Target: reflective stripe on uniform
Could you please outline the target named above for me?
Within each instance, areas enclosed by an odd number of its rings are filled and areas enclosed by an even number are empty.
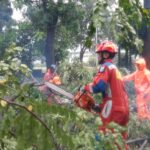
[[[102,111],[102,117],[104,118],[108,118],[111,112],[112,108],[112,100],[108,100],[105,104]]]

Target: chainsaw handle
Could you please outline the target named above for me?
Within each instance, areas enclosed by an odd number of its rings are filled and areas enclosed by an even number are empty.
[[[101,112],[101,110],[99,106],[99,104],[96,104],[91,107],[91,108],[94,112],[99,113]]]
[[[86,93],[84,92],[86,92],[84,88],[85,87],[80,85],[78,88],[78,91]]]
[[[86,91],[84,91],[86,90],[82,91],[81,95],[78,97],[79,98],[75,100],[78,101],[79,101],[83,94],[85,94]],[[80,90],[80,92],[81,92],[81,91]]]

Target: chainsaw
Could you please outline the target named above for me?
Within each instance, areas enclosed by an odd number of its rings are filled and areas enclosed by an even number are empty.
[[[61,88],[57,86],[52,83],[48,82],[43,83],[49,88],[52,90],[56,91],[55,92],[60,94],[70,99],[71,101],[72,99],[73,101],[74,95],[70,94],[72,93],[67,92]]]
[[[76,93],[75,95],[71,94],[72,93],[67,92],[61,88],[49,82],[45,82],[44,84],[49,88],[57,93],[58,93],[66,97],[75,103],[77,106],[82,108],[88,111],[92,111],[91,110],[99,113],[100,111],[99,105],[95,104],[95,102],[91,94],[88,92],[84,90],[80,90],[80,87],[79,89]]]
[[[79,90],[81,89],[79,87],[78,90],[76,94],[74,95],[66,91],[54,84],[49,82],[45,82],[41,84],[40,85],[39,83],[34,77],[31,73],[31,77],[33,80],[34,85],[38,86],[45,85],[51,90],[57,94],[57,93],[62,95],[66,97],[77,105],[77,106],[87,110],[90,111],[90,109],[92,109],[96,111],[98,111],[100,110],[96,108],[98,108],[97,105],[96,105],[94,100],[90,93],[87,92],[83,90]],[[38,84],[36,84],[34,83],[38,83]]]

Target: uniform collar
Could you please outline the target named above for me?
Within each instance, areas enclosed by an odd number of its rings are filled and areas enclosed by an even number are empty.
[[[113,62],[112,59],[105,59],[104,63],[105,62],[111,62],[112,63]]]

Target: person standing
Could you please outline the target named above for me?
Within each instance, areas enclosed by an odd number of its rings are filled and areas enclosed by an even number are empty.
[[[98,104],[99,105],[95,104],[90,106],[87,105],[89,111],[89,107],[91,108],[91,111],[96,110],[99,114],[103,123],[103,125],[98,129],[104,132],[110,122],[114,122],[121,126],[126,127],[128,123],[129,117],[129,112],[128,99],[120,73],[116,66],[113,63],[113,59],[117,53],[118,50],[116,44],[115,44],[111,41],[105,41],[97,45],[96,54],[97,52],[98,58],[98,62],[100,66],[96,74],[93,79],[93,82],[85,85],[84,87],[84,91],[85,91],[92,94],[97,93],[102,93],[102,103]],[[125,132],[122,134],[124,139],[128,138],[127,137],[127,133]],[[80,106],[80,101],[76,101],[77,105]],[[126,149],[128,149],[127,145],[126,144]]]
[[[137,111],[137,115],[139,119],[146,119],[150,120],[150,72],[146,67],[146,63],[143,57],[140,58],[136,59],[134,63],[135,67],[136,67],[136,71],[123,77],[123,81],[126,83],[128,81],[133,81],[134,85],[135,92],[136,96],[136,103]]]
[[[56,65],[52,64],[47,70],[43,78],[45,82],[49,82],[57,86],[60,86],[62,84],[61,81],[60,76],[57,74],[56,69]],[[39,89],[43,94],[47,95],[48,99],[47,97],[48,104],[55,103],[60,103],[58,104],[62,103],[60,97],[55,94],[54,93],[52,90],[47,87],[47,85],[43,84],[45,85],[40,86]]]

